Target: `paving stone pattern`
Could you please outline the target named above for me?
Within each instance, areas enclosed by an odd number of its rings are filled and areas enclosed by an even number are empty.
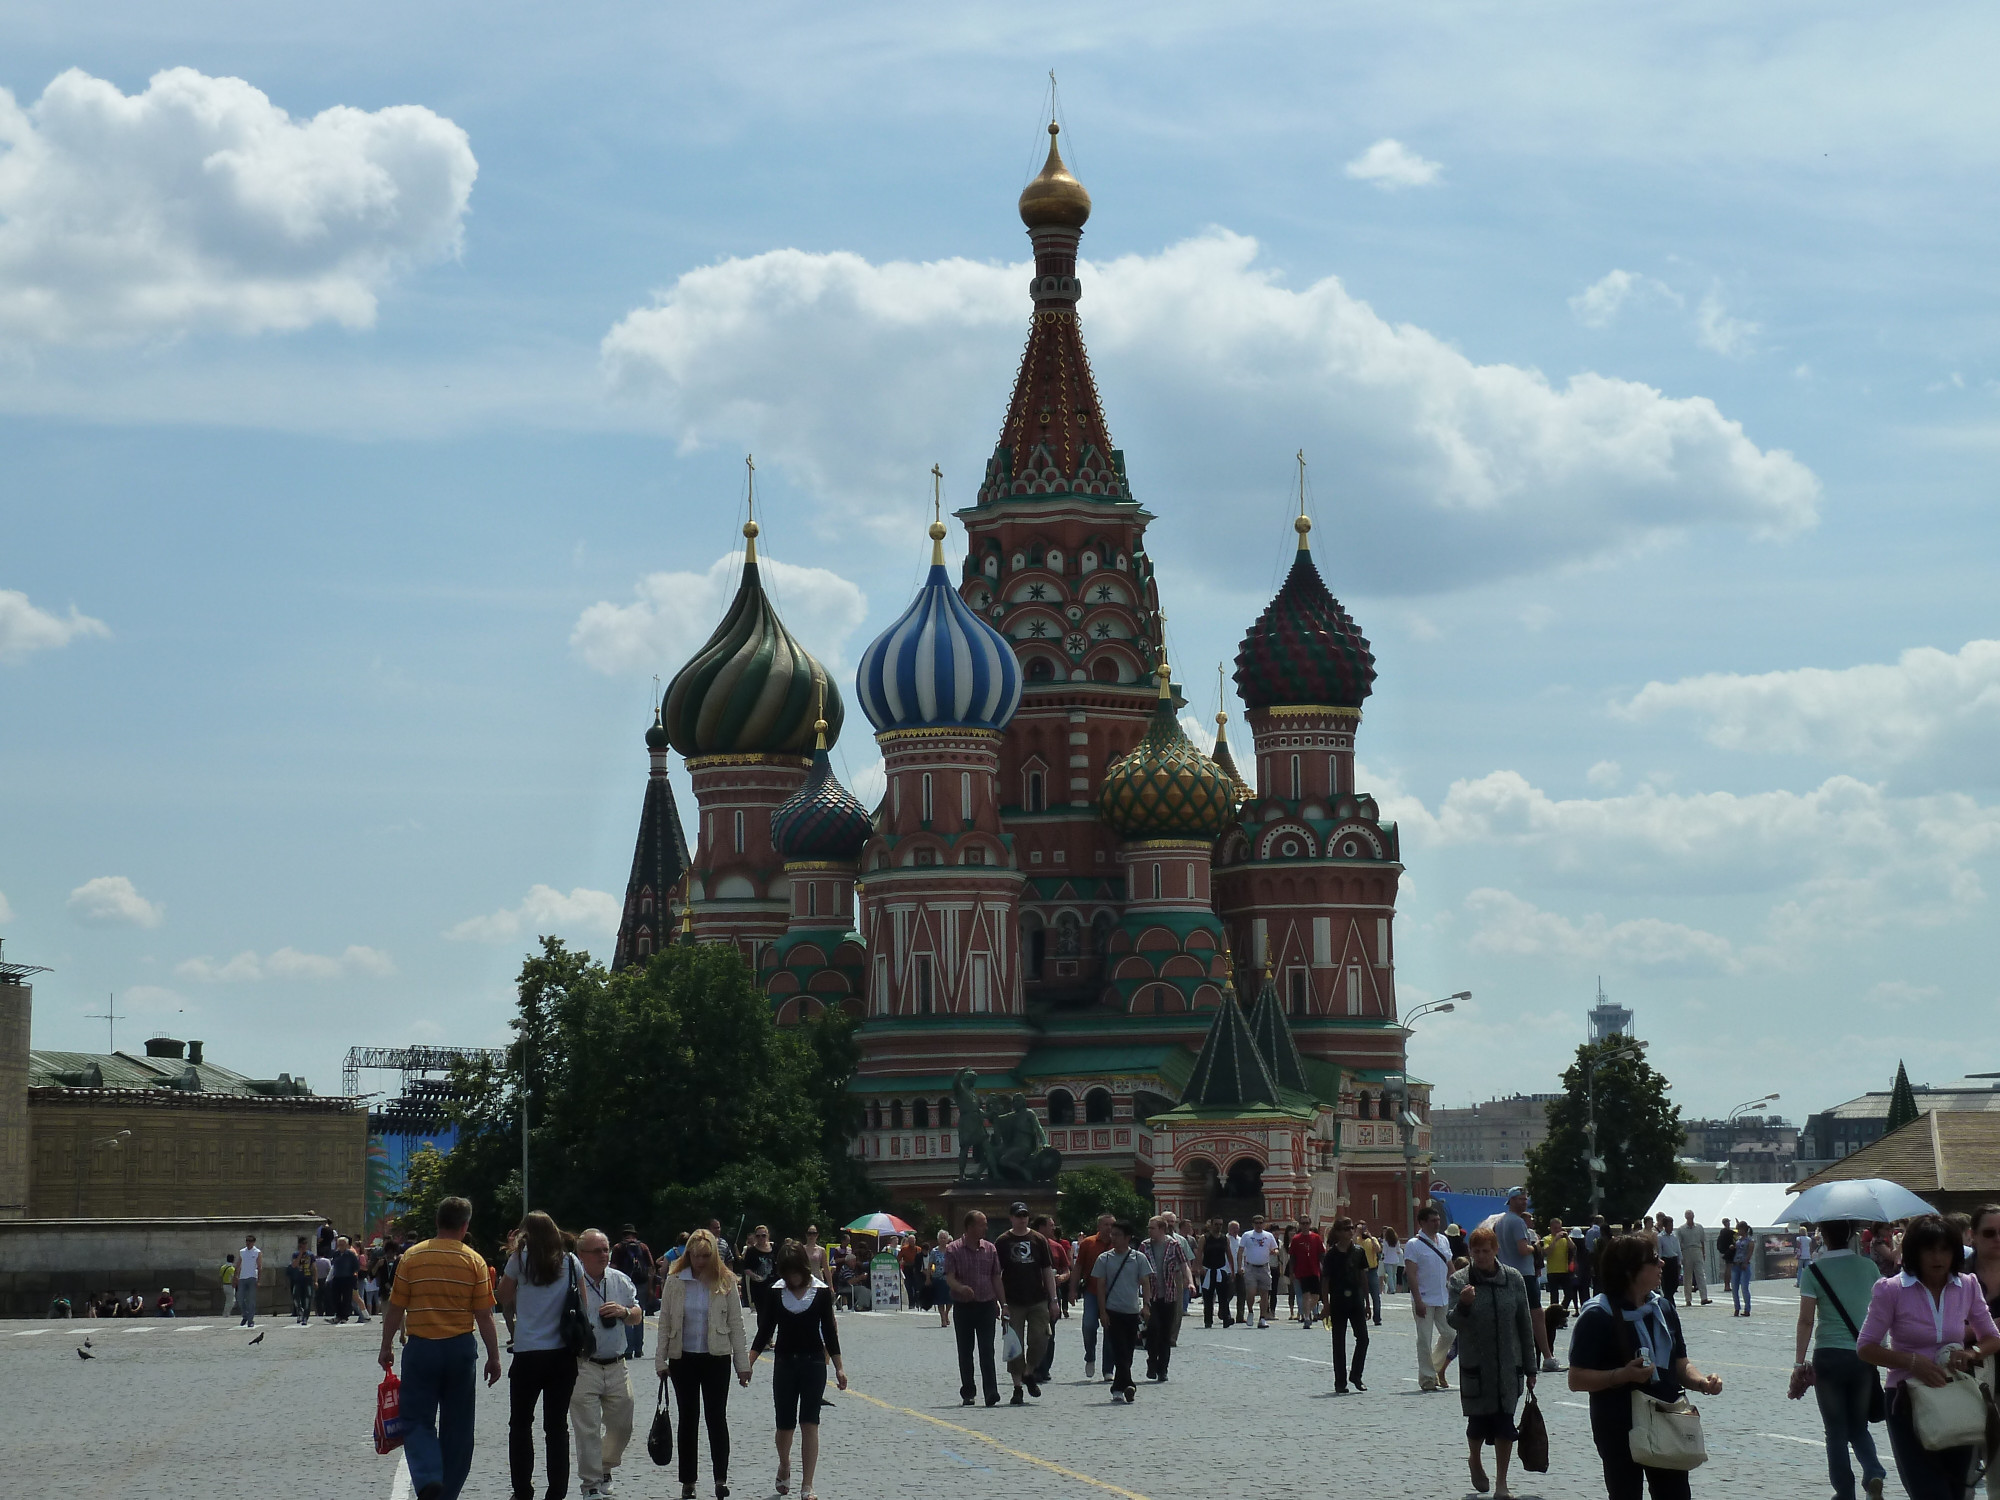
[[[1027,1408],[963,1408],[958,1401],[954,1337],[926,1313],[841,1316],[853,1389],[825,1417],[818,1493],[825,1499],[999,1492],[1026,1500],[1122,1495],[1131,1500],[1207,1500],[1219,1496],[1470,1496],[1456,1396],[1417,1393],[1407,1298],[1389,1298],[1369,1353],[1367,1393],[1334,1398],[1327,1334],[1279,1320],[1268,1329],[1201,1329],[1197,1303],[1164,1387],[1142,1383],[1135,1406],[1112,1405],[1103,1385],[1083,1383],[1079,1318],[1058,1324],[1057,1382]],[[262,1345],[217,1319],[0,1324],[0,1493],[24,1496],[141,1496],[153,1500],[272,1495],[297,1500],[407,1497],[400,1459],[375,1456],[371,1441],[377,1326],[295,1326],[266,1316]],[[1759,1286],[1753,1319],[1731,1319],[1726,1302],[1684,1314],[1695,1363],[1725,1378],[1723,1395],[1699,1400],[1712,1454],[1693,1489],[1738,1500],[1809,1500],[1830,1495],[1815,1405],[1784,1400],[1798,1300],[1787,1286]],[[1545,1375],[1541,1392],[1553,1442],[1550,1474],[1514,1476],[1518,1496],[1570,1500],[1603,1495],[1582,1399]],[[775,1494],[767,1361],[749,1390],[732,1389],[732,1483],[737,1500]],[[506,1497],[505,1385],[480,1396],[478,1446],[468,1497]],[[642,1413],[617,1488],[621,1497],[678,1497],[672,1471],[653,1468],[642,1445],[653,1392],[650,1358],[631,1367]],[[81,1362],[73,1350],[87,1334],[98,1358]],[[712,1494],[704,1452],[700,1495]]]

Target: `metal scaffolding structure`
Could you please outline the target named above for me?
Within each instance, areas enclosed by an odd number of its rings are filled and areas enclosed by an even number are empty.
[[[360,1094],[360,1074],[363,1070],[400,1072],[403,1093],[409,1092],[413,1083],[431,1074],[448,1073],[456,1062],[489,1061],[498,1064],[504,1061],[506,1050],[493,1048],[436,1046],[368,1047],[350,1047],[343,1066],[342,1092],[351,1098]]]

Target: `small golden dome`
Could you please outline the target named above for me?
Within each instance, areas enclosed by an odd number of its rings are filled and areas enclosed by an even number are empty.
[[[1029,229],[1048,228],[1082,229],[1091,213],[1091,199],[1086,189],[1069,171],[1061,158],[1057,142],[1059,127],[1053,120],[1048,127],[1051,140],[1048,158],[1041,172],[1021,193],[1018,206],[1022,221]]]

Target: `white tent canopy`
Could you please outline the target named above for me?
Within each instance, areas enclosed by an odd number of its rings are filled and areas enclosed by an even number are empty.
[[[1788,1184],[1766,1183],[1723,1184],[1674,1183],[1664,1186],[1648,1210],[1650,1215],[1666,1214],[1679,1226],[1686,1210],[1693,1210],[1696,1221],[1713,1233],[1725,1217],[1732,1222],[1746,1221],[1756,1230],[1777,1230],[1784,1226],[1793,1201],[1787,1190]]]

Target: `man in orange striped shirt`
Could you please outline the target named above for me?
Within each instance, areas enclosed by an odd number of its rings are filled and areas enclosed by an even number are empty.
[[[395,1334],[408,1329],[402,1364],[401,1412],[407,1423],[404,1446],[412,1488],[419,1500],[457,1500],[469,1474],[474,1445],[476,1348],[472,1339],[475,1325],[486,1349],[485,1380],[490,1388],[502,1375],[488,1267],[482,1256],[464,1242],[472,1211],[467,1199],[451,1196],[438,1205],[435,1237],[410,1248],[401,1258],[389,1302],[384,1308],[379,1362],[386,1371],[395,1369]]]

